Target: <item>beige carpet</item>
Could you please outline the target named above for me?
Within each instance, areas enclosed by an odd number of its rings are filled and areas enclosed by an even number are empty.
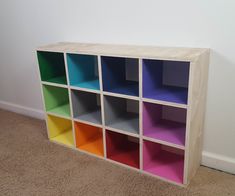
[[[104,196],[108,195],[115,196],[133,196],[137,195],[150,196],[171,195],[178,196],[190,195],[217,196],[235,195],[235,176],[203,167],[202,166],[188,188],[181,188],[139,173],[81,153],[63,147],[49,142],[47,138],[45,124],[43,121],[37,120],[17,114],[0,110],[0,196],[32,196],[36,195],[49,196],[58,196],[63,195],[70,196],[74,195],[91,196]]]

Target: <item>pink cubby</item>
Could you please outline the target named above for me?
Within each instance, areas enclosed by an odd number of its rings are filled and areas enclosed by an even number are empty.
[[[185,142],[186,122],[186,109],[169,106],[144,102],[143,105],[143,134],[144,136],[164,141],[182,146],[185,146]]]
[[[183,183],[184,157],[184,151],[180,149],[175,148],[152,142],[144,140],[143,145],[143,170],[149,173],[165,178],[165,179],[173,181],[177,183]]]

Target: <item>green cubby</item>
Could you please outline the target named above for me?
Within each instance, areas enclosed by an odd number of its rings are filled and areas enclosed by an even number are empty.
[[[68,89],[66,88],[58,87],[47,85],[43,85],[43,92],[45,105],[46,111],[52,113],[67,117],[70,117],[70,109],[69,98]]]
[[[39,65],[41,80],[47,82],[55,83],[60,84],[67,84],[66,71],[65,67],[64,54],[62,53],[56,52],[52,52],[38,51],[37,54]]]

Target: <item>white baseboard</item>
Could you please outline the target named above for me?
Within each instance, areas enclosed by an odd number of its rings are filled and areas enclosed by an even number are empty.
[[[40,119],[44,119],[44,112],[42,110],[38,110],[36,109],[23,106],[16,104],[11,103],[3,101],[0,101],[0,108],[6,110],[21,114],[35,118]]]
[[[220,170],[226,172],[230,173],[235,174],[235,159],[233,158],[228,157],[220,155],[213,153],[203,151],[202,156],[202,162],[201,164],[208,167]]]
[[[209,152],[203,151],[202,156],[202,162],[201,164],[208,167],[224,171],[230,173],[235,174],[235,159],[228,157]],[[0,108],[10,111],[28,116],[39,119],[44,119],[44,112],[41,110],[39,110],[23,106],[7,102],[1,101],[0,102]]]

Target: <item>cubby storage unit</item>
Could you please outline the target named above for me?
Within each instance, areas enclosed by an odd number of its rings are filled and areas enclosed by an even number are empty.
[[[188,96],[188,91],[189,69],[189,62],[172,61],[154,60],[144,59],[143,62],[143,97],[153,99],[184,104],[187,104]]]
[[[102,128],[97,127],[89,125],[83,123],[75,122],[76,143],[76,147],[80,149],[96,155],[104,157],[103,142],[103,137]]]
[[[57,142],[70,147],[74,146],[74,141],[72,128],[72,124],[71,120],[66,119],[51,115],[49,115],[48,114],[47,119],[48,132],[50,140]]]
[[[106,144],[107,158],[130,166],[135,168],[139,168],[139,139],[134,137],[106,130]]]
[[[81,120],[86,121],[97,124],[102,124],[101,117],[101,110],[100,95],[95,93],[87,92],[76,90],[72,90],[71,93],[72,103],[74,118],[77,119]]]
[[[181,186],[187,186],[199,167],[201,160],[203,128],[209,58],[209,49],[191,48],[174,48],[139,46],[132,46],[78,43],[59,43],[38,48],[37,53],[44,105],[49,139],[54,142],[109,161],[160,179]]]
[[[66,74],[65,67],[64,54],[60,52],[50,52],[38,51],[37,55],[38,55],[39,68],[40,70],[41,80],[47,82],[62,84],[67,84]]]
[[[139,134],[139,102],[135,100],[133,100],[122,98],[110,96],[104,96],[104,104],[105,124],[106,126],[125,131],[130,133]]]
[[[152,174],[171,180],[179,183],[183,183],[184,163],[184,151],[179,149],[174,148],[156,143],[144,140],[143,145],[143,170]]]
[[[113,93],[126,94],[126,95],[139,96],[139,74],[138,59],[131,58],[127,58],[113,57],[102,56],[101,59],[102,68],[103,84],[103,90],[106,91]]]
[[[186,109],[163,105],[144,102],[143,105],[143,135],[152,138],[164,141],[175,144],[181,146],[185,146],[186,121]]]
[[[45,105],[46,111],[52,113],[67,117],[71,116],[70,115],[70,107],[69,100],[68,89],[54,86],[47,85],[43,85],[43,92]]]
[[[99,83],[98,64],[97,56],[91,55],[71,54],[67,54],[68,74],[69,72],[70,85],[78,87],[91,89],[98,90],[100,89]]]

